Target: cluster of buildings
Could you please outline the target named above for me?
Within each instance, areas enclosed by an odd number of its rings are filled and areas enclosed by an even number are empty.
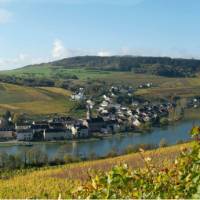
[[[82,120],[77,120],[73,118],[69,117],[62,117],[58,118],[53,118],[52,120],[40,121],[36,122],[19,124],[15,126],[16,135],[16,139],[20,141],[42,141],[61,140],[67,140],[81,138],[88,138],[89,136],[89,128],[84,125]]]
[[[16,139],[19,141],[40,141],[63,140],[67,140],[83,138],[87,138],[91,137],[97,133],[100,134],[105,134],[121,132],[134,130],[138,130],[144,123],[149,122],[154,123],[158,123],[161,117],[167,117],[171,106],[169,103],[165,104],[153,105],[148,102],[141,105],[134,102],[134,106],[130,108],[119,104],[112,103],[109,99],[105,97],[105,99],[98,108],[98,114],[94,118],[92,114],[93,110],[89,105],[88,108],[87,115],[86,119],[77,119],[70,117],[62,117],[54,118],[50,120],[27,122],[26,120],[24,123],[16,124],[14,128],[10,129],[0,130],[0,139]]]
[[[87,109],[86,118],[84,119],[77,119],[70,117],[59,117],[48,120],[38,121],[31,121],[33,122],[25,121],[22,123],[15,124],[12,129],[0,130],[0,139],[16,139],[20,141],[39,141],[62,140],[67,140],[83,138],[88,138],[93,136],[97,134],[113,134],[119,132],[133,131],[141,129],[142,125],[148,122],[153,125],[159,123],[160,119],[164,117],[168,117],[170,111],[174,105],[168,102],[164,103],[153,103],[146,101],[141,102],[134,100],[132,100],[131,104],[117,103],[116,98],[117,100],[118,96],[124,94],[129,96],[127,97],[132,97],[134,91],[132,87],[123,87],[111,86],[108,90],[98,101],[92,100],[86,100],[86,96],[84,94],[84,89],[80,88],[78,92],[70,97],[74,100],[81,100],[85,99]]]
[[[120,131],[135,130],[139,128],[144,124],[148,122],[152,124],[157,124],[159,123],[161,118],[167,118],[172,109],[175,105],[174,105],[170,103],[154,103],[154,104],[148,101],[143,102],[143,103],[136,101],[132,101],[132,104],[128,106],[120,105],[122,104],[113,103],[112,98],[104,95],[103,98],[102,102],[100,104],[97,109],[98,113],[98,115],[102,117],[105,121],[116,121],[119,129]]]

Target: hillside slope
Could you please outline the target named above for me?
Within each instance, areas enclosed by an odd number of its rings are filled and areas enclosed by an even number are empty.
[[[29,114],[43,114],[62,113],[66,113],[73,107],[73,103],[69,99],[70,92],[64,89],[52,87],[53,88],[43,87],[39,88],[28,87],[11,84],[4,83],[0,83],[0,96],[1,94],[0,103],[0,111],[11,110],[9,111],[20,112],[25,112]]]
[[[59,76],[61,78],[67,77],[67,73],[64,75],[57,70],[60,69],[85,69],[89,70],[112,71],[132,71],[136,73],[151,74],[169,77],[190,77],[195,75],[200,72],[200,60],[192,59],[171,58],[167,57],[153,57],[131,56],[112,56],[108,57],[90,56],[77,56],[79,57],[64,58],[66,59],[59,60],[52,62],[33,65],[25,66],[19,70],[15,70],[16,75],[22,72],[26,75],[26,72],[34,74],[38,71],[36,70],[40,68],[40,72],[36,73],[40,76],[39,74],[51,75],[55,78]],[[71,79],[77,78],[69,73],[67,78],[73,78]],[[8,70],[5,74],[9,74]],[[55,73],[51,71],[57,71]]]
[[[68,164],[64,166],[44,168],[33,171],[26,171],[30,173],[20,173],[12,178],[6,179],[0,179],[0,183],[1,187],[0,192],[0,198],[57,198],[61,195],[63,199],[68,197],[69,190],[74,189],[78,189],[74,186],[81,181],[86,181],[88,178],[88,169],[106,171],[111,169],[114,165],[122,163],[126,163],[132,168],[144,167],[144,162],[139,153],[135,153],[127,155],[111,158],[102,160],[83,162],[82,163]],[[169,166],[170,164],[180,152],[182,148],[189,148],[191,144],[188,143],[169,147],[146,152],[142,155],[145,157],[151,157],[153,160],[153,162],[158,168],[162,166]]]

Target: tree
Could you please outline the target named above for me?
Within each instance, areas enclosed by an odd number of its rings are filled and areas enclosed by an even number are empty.
[[[34,165],[42,165],[48,163],[48,158],[46,154],[37,147],[35,147],[31,148],[28,152],[29,164]]]
[[[159,147],[161,148],[162,147],[166,147],[168,145],[166,139],[164,139],[164,138],[160,140]]]
[[[192,138],[194,138],[196,140],[200,140],[199,136],[200,138],[200,127],[199,126],[195,126],[191,129],[190,133]]]
[[[4,116],[4,118],[8,121],[11,116],[11,115],[10,111],[6,110],[8,111],[5,111]]]
[[[22,123],[25,119],[25,115],[23,114],[18,113],[14,113],[13,118],[13,123]]]

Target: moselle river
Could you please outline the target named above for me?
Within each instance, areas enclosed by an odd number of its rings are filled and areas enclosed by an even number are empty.
[[[114,148],[120,155],[123,151],[128,145],[147,144],[158,144],[163,139],[165,139],[169,145],[175,144],[181,140],[190,140],[189,132],[194,124],[200,124],[200,120],[188,120],[186,121],[177,122],[175,125],[168,126],[163,128],[154,128],[152,132],[143,134],[139,133],[125,133],[114,135],[110,137],[103,138],[102,140],[96,140],[92,139],[80,141],[71,141],[63,144],[62,142],[41,142],[33,143],[33,146],[31,147],[15,144],[9,144],[11,145],[4,144],[0,144],[0,152],[6,152],[9,154],[19,154],[32,148],[36,147],[40,149],[47,154],[49,158],[54,158],[60,152],[65,152],[76,156],[79,155],[86,157],[92,155],[90,154],[94,154],[97,156],[104,156],[110,152]]]

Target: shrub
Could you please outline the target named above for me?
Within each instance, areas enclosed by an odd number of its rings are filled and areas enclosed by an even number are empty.
[[[160,124],[161,126],[165,126],[169,124],[169,120],[168,119],[164,117],[165,118],[161,118],[160,120]]]
[[[168,146],[167,140],[163,138],[163,139],[160,140],[159,147],[164,147]]]

